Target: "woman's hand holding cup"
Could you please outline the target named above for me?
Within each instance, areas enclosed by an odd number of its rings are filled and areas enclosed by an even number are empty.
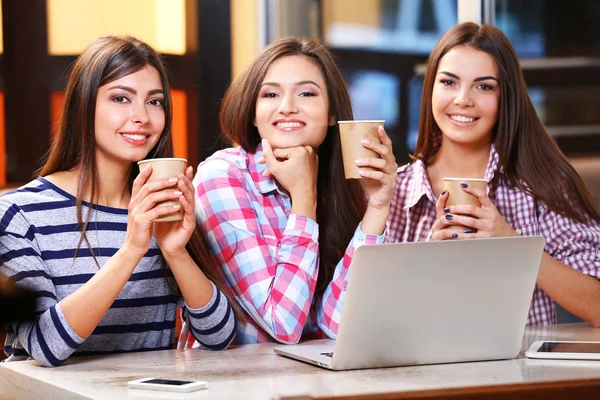
[[[436,221],[432,228],[432,240],[465,239],[516,236],[520,235],[511,228],[502,216],[486,193],[486,182],[479,179],[453,178],[445,178],[445,182],[453,181],[453,183],[445,184],[446,188],[436,203]],[[455,200],[449,200],[453,195]]]
[[[161,250],[165,256],[174,255],[180,253],[187,252],[185,247],[196,228],[196,223],[194,193],[194,187],[192,182],[193,176],[193,168],[190,166],[185,170],[185,174],[182,173],[178,175],[177,186],[176,192],[179,193],[178,200],[184,217],[178,221],[154,223],[154,235]]]
[[[167,201],[178,199],[182,193],[176,186],[179,178],[166,178],[158,180],[152,182],[148,182],[153,170],[152,165],[149,165],[140,172],[133,183],[131,198],[128,208],[128,223],[124,246],[126,248],[133,251],[141,257],[149,250],[151,238],[153,234],[153,221],[166,216],[178,210],[181,206],[175,206],[171,204],[159,204]]]
[[[364,121],[359,120],[355,121],[338,121],[345,175],[346,179],[359,179],[362,188],[368,196],[369,206],[379,210],[389,209],[395,186],[397,166],[393,152],[392,144],[383,127],[385,121]]]

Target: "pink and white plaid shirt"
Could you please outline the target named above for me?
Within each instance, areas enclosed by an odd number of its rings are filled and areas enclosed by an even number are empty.
[[[586,224],[579,223],[549,210],[546,205],[518,189],[510,186],[508,181],[499,167],[499,156],[492,145],[484,179],[488,181],[488,195],[508,224],[523,235],[542,235],[545,239],[545,252],[561,262],[575,269],[598,279],[600,278],[600,225],[596,223]],[[431,230],[436,218],[435,205],[436,201],[424,163],[418,160],[398,168],[398,176],[387,229],[387,242],[410,242],[431,240]],[[528,325],[544,325],[556,323],[555,302],[536,285],[528,317]]]
[[[193,182],[196,189],[196,217],[207,236],[212,252],[220,266],[229,287],[244,311],[248,323],[238,322],[235,343],[255,343],[275,340],[285,343],[297,343],[301,337],[336,337],[343,303],[348,271],[355,248],[363,244],[383,243],[384,236],[364,235],[358,226],[342,260],[336,266],[332,280],[321,298],[313,298],[319,267],[319,226],[315,220],[291,213],[291,198],[279,190],[273,178],[261,175],[267,166],[255,162],[263,153],[260,145],[255,153],[248,153],[241,148],[231,148],[217,152],[200,164]]]

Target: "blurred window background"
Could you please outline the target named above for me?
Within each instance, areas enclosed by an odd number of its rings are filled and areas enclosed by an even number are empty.
[[[520,57],[531,98],[541,119],[562,149],[569,155],[600,155],[600,31],[595,27],[600,19],[600,1],[573,0],[569,1],[551,0],[495,0],[495,25],[508,36]]]

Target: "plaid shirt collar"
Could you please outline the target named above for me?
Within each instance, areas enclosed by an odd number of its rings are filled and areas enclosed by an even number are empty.
[[[434,195],[427,172],[425,164],[422,160],[416,160],[412,165],[414,179],[410,183],[407,198],[404,209],[409,209],[418,203],[423,196],[427,196],[430,201],[435,204],[437,200]],[[492,180],[497,172],[503,173],[502,167],[499,166],[499,156],[492,143],[484,178],[488,183]]]
[[[242,148],[239,150],[247,157],[247,167],[254,183],[261,194],[266,194],[275,191],[280,192],[278,188],[275,180],[272,175],[267,177],[263,176],[263,173],[267,168],[266,164],[260,164],[255,161],[262,157],[262,145],[259,144],[254,153],[248,153]]]

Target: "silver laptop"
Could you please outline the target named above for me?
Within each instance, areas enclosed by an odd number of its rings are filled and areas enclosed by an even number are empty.
[[[333,370],[341,370],[515,358],[519,352],[545,241],[542,236],[366,245],[357,248],[352,262],[337,339],[274,348],[276,353]]]

